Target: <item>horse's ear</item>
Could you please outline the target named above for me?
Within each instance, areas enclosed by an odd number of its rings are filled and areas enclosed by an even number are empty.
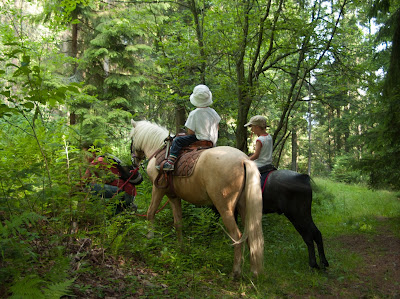
[[[132,119],[131,118],[131,123],[134,128],[136,127],[136,122]]]

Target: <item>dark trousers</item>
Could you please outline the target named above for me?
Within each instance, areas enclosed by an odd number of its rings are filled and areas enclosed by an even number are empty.
[[[119,191],[118,187],[116,186],[105,184],[91,184],[91,189],[94,195],[101,196],[107,199],[110,199],[117,195]],[[123,198],[121,203],[116,205],[116,214],[120,213],[124,208],[125,207],[133,207],[136,211],[137,207],[134,203],[135,197],[129,194],[125,193],[124,194],[124,198]]]
[[[183,136],[175,137],[173,140],[170,152],[170,156],[171,155],[177,158],[182,148],[188,146],[193,143],[197,141],[199,141],[198,140],[195,135],[187,135]]]
[[[261,180],[261,188],[263,189],[265,183],[268,176],[271,171],[278,170],[271,164],[270,164],[258,168],[260,172],[261,176],[260,178]]]

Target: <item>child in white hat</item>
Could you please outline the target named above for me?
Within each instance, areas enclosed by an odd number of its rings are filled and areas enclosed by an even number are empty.
[[[174,170],[174,164],[182,148],[188,146],[196,141],[203,140],[211,141],[215,147],[218,137],[219,123],[221,119],[217,112],[213,109],[209,107],[213,102],[212,99],[212,93],[206,85],[197,85],[194,89],[190,97],[190,102],[197,107],[195,110],[191,111],[185,124],[188,135],[175,137],[173,141],[168,159],[163,166],[163,171],[170,171]]]

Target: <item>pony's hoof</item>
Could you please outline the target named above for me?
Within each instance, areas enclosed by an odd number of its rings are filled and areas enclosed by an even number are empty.
[[[328,261],[325,261],[321,263],[322,265],[322,269],[325,269],[329,267],[329,265]]]

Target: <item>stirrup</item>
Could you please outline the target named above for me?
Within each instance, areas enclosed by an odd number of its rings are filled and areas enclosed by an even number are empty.
[[[165,162],[162,167],[162,170],[165,171],[173,171],[174,169],[174,165],[167,162]]]
[[[161,165],[160,165],[156,165],[155,168],[160,171],[160,170],[168,172],[169,171],[173,171],[174,169],[174,164],[172,164],[166,161],[167,162],[161,163],[162,164]],[[161,166],[162,165],[162,169]]]

